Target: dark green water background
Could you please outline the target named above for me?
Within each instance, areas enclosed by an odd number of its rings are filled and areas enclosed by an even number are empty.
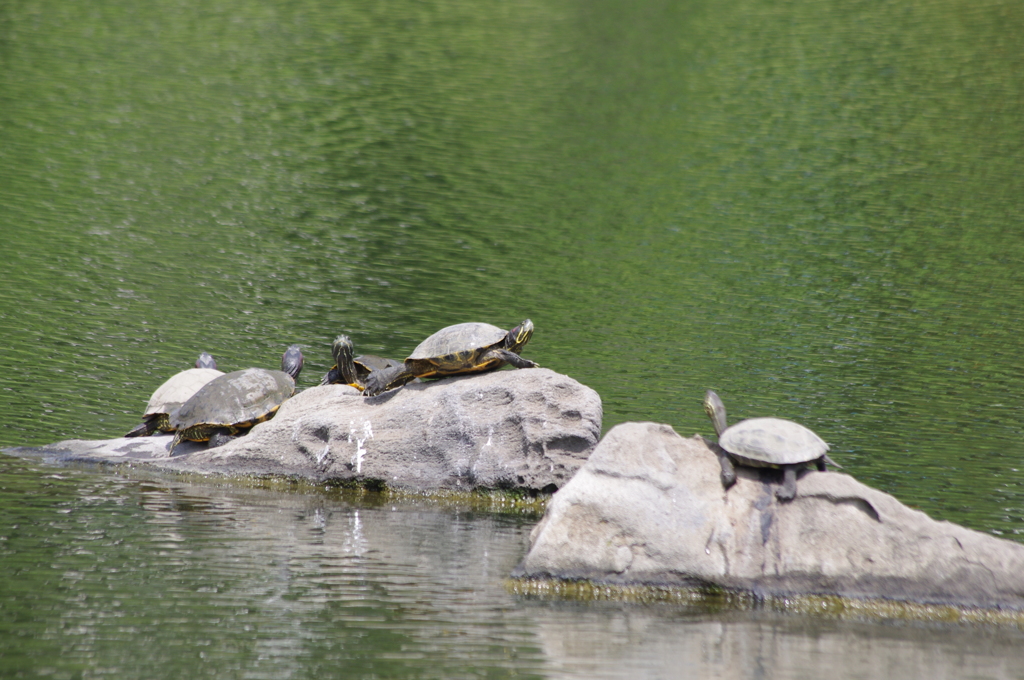
[[[630,419],[668,422],[684,435],[711,431],[699,404],[705,388],[717,389],[736,418],[775,415],[797,419],[820,433],[847,472],[932,515],[1019,541],[1024,527],[1024,410],[1021,397],[1024,284],[1024,3],[1004,1],[867,2],[863,0],[591,1],[158,0],[144,3],[5,0],[0,12],[0,446],[116,436],[133,427],[152,389],[207,349],[228,369],[276,365],[285,346],[298,341],[308,356],[300,386],[313,385],[330,364],[329,343],[339,331],[352,335],[358,350],[402,357],[430,332],[452,323],[477,319],[508,327],[529,316],[538,328],[524,355],[595,388],[603,398],[606,429]],[[70,499],[96,494],[138,512],[90,515],[90,530],[141,532],[153,517],[135,484],[86,474],[61,481]],[[0,513],[29,513],[18,522],[44,526],[59,504],[38,472],[7,461],[20,491],[0,495]],[[54,585],[26,566],[26,582],[0,586],[0,613],[8,627],[29,616],[25,595]],[[513,565],[529,527],[486,518],[439,523],[487,534],[495,522],[513,537],[502,568]],[[73,551],[79,527],[68,526],[51,549]],[[529,620],[528,605],[497,594],[493,612],[510,605]],[[0,560],[27,554],[0,536]],[[427,663],[398,670],[409,677],[435,677]],[[91,651],[80,670],[60,668],[54,677],[87,677]],[[538,663],[532,671],[553,677],[577,671]],[[156,589],[161,576],[138,567]],[[0,640],[0,665],[13,646]]]

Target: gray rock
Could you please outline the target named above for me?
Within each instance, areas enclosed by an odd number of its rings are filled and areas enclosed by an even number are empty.
[[[568,377],[543,368],[499,371],[412,384],[373,398],[364,398],[353,388],[339,384],[310,388],[289,399],[271,421],[257,425],[246,435],[214,449],[191,442],[180,443],[173,457],[168,453],[172,437],[123,438],[101,441],[71,440],[43,447],[6,450],[15,455],[42,457],[53,462],[71,461],[136,465],[171,471],[236,476],[276,476],[322,482],[382,483],[388,487],[416,491],[489,488],[553,491],[564,484],[585,460],[600,438],[602,409],[598,393]]]
[[[629,585],[714,585],[766,595],[825,594],[859,598],[884,598],[933,604],[1024,609],[1024,545],[983,534],[951,523],[936,521],[844,473],[807,471],[799,481],[796,499],[784,504],[776,500],[770,472],[737,467],[738,483],[727,492],[722,489],[717,458],[700,437],[683,439],[667,424],[625,423],[610,430],[575,477],[551,499],[544,517],[531,534],[531,549],[512,575],[521,578],[589,579],[600,582]]]

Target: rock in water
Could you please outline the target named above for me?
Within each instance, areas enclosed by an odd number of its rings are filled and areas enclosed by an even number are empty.
[[[799,495],[792,502],[780,503],[758,469],[737,467],[738,483],[727,493],[721,488],[717,458],[700,437],[683,439],[668,424],[624,423],[610,430],[575,477],[551,499],[544,517],[532,533],[530,551],[512,575],[523,578],[589,579],[603,583],[688,586],[709,584],[767,595],[822,594],[994,608],[1024,609],[1024,546],[931,518],[843,473],[807,471],[801,479]]]
[[[568,377],[546,369],[500,371],[415,384],[372,398],[363,398],[356,389],[339,384],[310,388],[287,400],[273,419],[254,427],[247,435],[215,449],[188,442],[178,445],[172,458],[167,451],[172,437],[124,438],[102,441],[70,441],[37,448],[7,450],[17,455],[40,456],[56,461],[124,463],[164,470],[235,476],[276,476],[322,482],[382,483],[393,488],[417,491],[494,488],[552,492],[569,480],[597,444],[601,432],[602,408],[598,393]]]

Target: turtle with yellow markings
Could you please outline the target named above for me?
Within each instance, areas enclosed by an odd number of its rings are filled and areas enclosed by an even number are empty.
[[[336,363],[321,380],[320,385],[343,384],[351,386],[363,392],[369,376],[372,372],[389,368],[400,367],[402,362],[374,355],[364,354],[354,358],[353,344],[347,335],[339,335],[332,344],[332,355]]]
[[[282,357],[282,371],[251,368],[225,374],[209,382],[184,404],[170,420],[177,431],[171,446],[171,452],[183,441],[209,442],[210,448],[221,445],[255,425],[273,417],[281,405],[294,394],[296,382],[305,360],[298,345],[291,345]]]
[[[143,416],[143,422],[124,435],[128,437],[150,436],[158,432],[169,433],[175,431],[169,419],[185,402],[207,383],[225,373],[219,370],[213,356],[207,352],[201,352],[194,368],[177,373],[158,387],[151,396]]]
[[[367,379],[364,396],[375,396],[385,391],[399,387],[417,378],[432,378],[480,372],[496,369],[507,363],[517,368],[527,368],[538,367],[535,362],[522,358],[519,354],[533,334],[534,328],[531,319],[526,319],[519,325],[508,331],[489,324],[474,322],[458,324],[441,329],[422,342],[405,361],[402,365],[372,372]]]

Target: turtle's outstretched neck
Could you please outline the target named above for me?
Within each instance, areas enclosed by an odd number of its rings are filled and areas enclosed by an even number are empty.
[[[727,429],[727,418],[724,404],[718,395],[713,390],[708,390],[705,395],[704,404],[704,410],[712,422],[717,436],[721,437],[722,433]]]
[[[387,368],[372,372],[368,377],[366,381],[366,386],[363,392],[364,396],[376,396],[384,392],[404,385],[416,378],[415,374],[408,370],[405,364]]]

